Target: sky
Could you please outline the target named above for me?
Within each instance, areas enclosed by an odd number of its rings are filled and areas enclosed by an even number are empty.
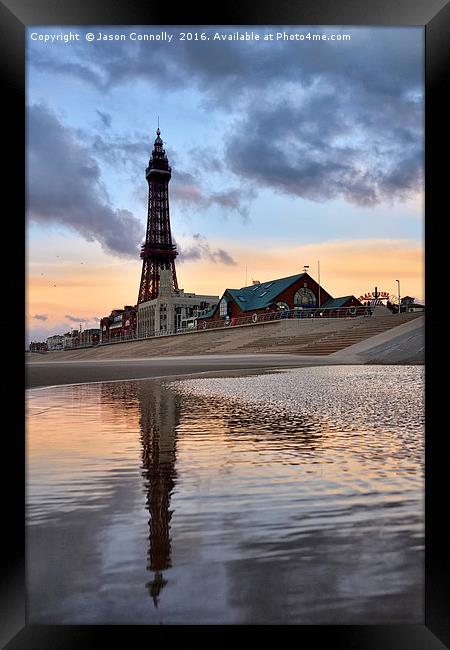
[[[397,295],[397,279],[403,294],[424,301],[424,76],[424,36],[422,27],[377,28],[355,27],[176,27],[49,27],[27,28],[26,142],[27,156],[27,340],[42,340],[53,334],[98,325],[98,319],[125,304],[136,304],[142,264],[138,253],[145,234],[148,192],[145,174],[158,123],[172,170],[169,192],[172,234],[179,254],[176,260],[179,287],[189,292],[221,295],[225,289],[300,273],[305,265],[316,280],[320,261],[320,282],[332,296],[361,295],[375,288]],[[253,40],[235,40],[247,32]],[[193,35],[191,40],[181,39],[187,31]]]

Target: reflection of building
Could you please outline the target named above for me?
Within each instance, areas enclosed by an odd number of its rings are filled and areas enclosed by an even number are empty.
[[[170,508],[170,498],[176,479],[175,465],[176,457],[176,428],[179,421],[179,396],[152,383],[140,384],[138,393],[141,415],[140,419],[144,476],[147,483],[147,506],[150,514],[149,525],[149,544],[147,569],[153,573],[153,579],[146,586],[156,607],[158,603],[158,596],[167,582],[163,575],[163,571],[171,566],[171,550],[170,523],[172,515]]]
[[[110,341],[125,340],[134,337],[136,332],[137,314],[136,307],[127,305],[122,309],[114,309],[109,316],[102,318],[100,322],[101,336],[101,340],[104,344]]]
[[[300,310],[320,307],[336,309],[337,303],[341,307],[361,306],[360,301],[353,296],[347,296],[335,299],[306,272],[292,276],[273,280],[262,283],[258,282],[240,289],[226,289],[217,307],[211,310],[202,318],[198,320],[200,326],[210,321],[262,314],[268,312],[291,310]]]

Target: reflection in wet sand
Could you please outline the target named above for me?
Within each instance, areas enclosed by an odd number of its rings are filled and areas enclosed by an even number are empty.
[[[364,624],[423,623],[423,422],[422,370],[417,368],[350,368],[346,367],[230,380],[169,383],[142,381],[68,387],[31,392],[28,404],[27,461],[27,518],[28,608],[30,622],[47,624],[118,623],[237,623]]]
[[[101,391],[103,408],[111,409],[120,417],[131,405],[139,411],[140,438],[142,446],[142,474],[145,481],[146,503],[149,514],[148,525],[149,529],[147,563],[147,570],[153,573],[152,579],[145,585],[155,607],[158,606],[160,592],[168,582],[164,577],[163,571],[172,566],[171,551],[170,525],[172,514],[170,507],[170,497],[175,484],[176,474],[175,468],[176,456],[176,431],[180,417],[180,397],[177,393],[163,390],[157,382],[132,382],[127,384],[118,383],[102,384]]]
[[[138,395],[141,415],[140,419],[144,476],[148,485],[147,506],[150,514],[149,525],[149,545],[147,570],[154,572],[154,578],[145,585],[156,607],[160,592],[167,583],[162,572],[171,567],[171,550],[170,523],[172,515],[170,508],[170,498],[176,479],[175,465],[176,457],[176,428],[179,422],[180,398],[176,393],[168,392],[163,395],[161,391],[157,392],[149,384],[139,386]]]

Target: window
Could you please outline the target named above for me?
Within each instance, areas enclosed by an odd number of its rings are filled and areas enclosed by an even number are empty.
[[[228,304],[226,299],[225,298],[220,301],[220,317],[222,318],[227,316],[228,312]]]
[[[273,283],[271,282],[267,284],[264,286],[264,289],[267,289],[272,286]]]
[[[268,293],[268,291],[263,291],[260,295],[259,293],[259,297],[262,297]]]
[[[294,307],[315,307],[317,302],[315,294],[311,290],[306,287],[303,287],[298,290],[294,296]]]
[[[240,295],[239,294],[238,299],[242,302],[247,302],[246,298]]]

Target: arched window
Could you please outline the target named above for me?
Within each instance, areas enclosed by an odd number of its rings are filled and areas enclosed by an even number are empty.
[[[289,306],[286,302],[282,301],[276,303],[276,309],[280,311],[289,310]]]
[[[225,318],[228,314],[228,302],[224,297],[220,302],[220,318]]]
[[[303,287],[298,290],[294,296],[294,307],[316,307],[317,301],[315,294],[311,290],[306,287]]]

